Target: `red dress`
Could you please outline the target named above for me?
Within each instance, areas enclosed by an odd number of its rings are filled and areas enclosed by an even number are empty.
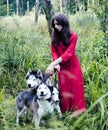
[[[55,60],[59,57],[61,57],[63,61],[64,62],[60,63],[60,72],[58,74],[58,79],[60,90],[60,95],[61,105],[60,103],[62,113],[65,113],[67,111],[73,111],[81,109],[86,109],[86,105],[84,95],[84,88],[83,77],[81,67],[79,60],[76,55],[75,53],[76,51],[76,45],[78,37],[73,31],[70,38],[70,42],[68,47],[63,45],[61,41],[58,46],[51,45],[51,47],[52,59]]]

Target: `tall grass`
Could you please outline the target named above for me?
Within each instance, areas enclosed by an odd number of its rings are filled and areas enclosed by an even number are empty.
[[[47,28],[47,24],[44,16],[39,16],[39,23],[35,25],[33,16],[26,16],[22,17],[14,16],[12,17],[4,17],[0,19],[0,62],[0,128],[7,130],[18,130],[20,129],[25,130],[30,129],[35,130],[34,125],[30,121],[28,122],[23,118],[24,121],[22,121],[21,126],[16,126],[15,122],[16,118],[16,111],[15,98],[18,94],[18,92],[23,90],[27,88],[25,78],[25,76],[29,68],[36,70],[39,68],[43,70],[47,67],[51,60],[50,49],[49,50],[50,39]],[[54,116],[53,118],[49,119],[47,123],[39,129],[58,130],[107,130],[108,128],[108,79],[108,60],[107,51],[104,47],[105,43],[108,42],[104,40],[104,35],[100,29],[99,31],[99,22],[94,14],[89,12],[85,14],[78,14],[71,16],[69,16],[69,20],[73,31],[75,31],[79,36],[77,47],[77,54],[81,62],[84,77],[85,89],[85,96],[87,104],[87,111],[80,116],[73,119],[69,119],[69,113],[63,114],[63,119],[59,120]]]

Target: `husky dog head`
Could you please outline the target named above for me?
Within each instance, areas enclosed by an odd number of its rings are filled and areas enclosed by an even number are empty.
[[[51,98],[52,94],[52,87],[51,86],[47,86],[47,85],[43,83],[39,85],[37,89],[37,95],[39,99],[44,100]]]
[[[53,87],[52,96],[52,100],[53,98],[54,103],[56,103],[60,102],[59,97],[59,93],[58,82],[56,82]]]
[[[51,76],[44,73],[39,69],[37,71],[33,71],[30,69],[29,69],[26,75],[26,82],[28,86],[30,89],[33,89],[37,88],[38,85],[43,82],[44,84],[45,82],[48,86],[52,86],[51,83],[50,78],[49,77]]]
[[[32,89],[37,87],[41,82],[42,72],[40,70],[36,71],[31,71],[33,70],[29,69],[26,75],[26,82],[28,86],[28,87]]]

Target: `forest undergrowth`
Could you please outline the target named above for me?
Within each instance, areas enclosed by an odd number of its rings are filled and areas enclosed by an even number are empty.
[[[49,50],[50,42],[50,37],[48,33],[47,27],[47,23],[44,16],[42,15],[39,16],[39,21],[36,25],[34,22],[34,16],[30,15],[26,16],[1,17],[0,20],[0,130],[28,130],[28,129],[32,130],[36,130],[29,115],[27,120],[22,116],[20,127],[16,125],[16,97],[20,91],[27,89],[25,77],[28,70],[31,67],[34,71],[40,68],[43,72],[51,61],[50,48]],[[79,38],[77,45],[77,54],[81,62],[84,78],[85,91],[85,95],[87,106],[87,111],[83,114],[73,119],[69,119],[69,113],[64,114],[62,119],[58,119],[56,115],[51,118],[46,117],[46,123],[41,125],[40,130],[100,130],[108,130],[108,41],[104,37],[104,33],[100,29],[99,22],[95,15],[91,12],[83,13],[73,15],[68,16],[71,26],[72,30],[78,34]]]

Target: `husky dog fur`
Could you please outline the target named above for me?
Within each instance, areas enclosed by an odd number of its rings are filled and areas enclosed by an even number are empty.
[[[58,113],[60,118],[62,117],[62,115],[60,107],[60,103],[59,92],[58,81],[55,81],[54,85],[53,86],[52,98],[53,102],[54,109],[57,110]]]
[[[48,86],[44,83],[42,83],[38,85],[36,89],[36,94],[35,91],[28,90],[21,92],[18,96],[16,100],[17,108],[17,116],[16,123],[19,124],[19,118],[22,114],[26,108],[33,113],[33,118],[35,121],[35,127],[39,127],[41,118],[48,113],[53,113],[54,108],[53,106],[53,102],[51,97],[52,95],[52,87]]]
[[[23,112],[27,109],[33,113],[33,119],[35,122],[35,127],[39,127],[40,121],[43,116],[44,115],[48,113],[54,113],[54,109],[56,109],[59,114],[59,117],[63,117],[62,116],[59,104],[60,102],[59,95],[59,91],[58,84],[56,81],[53,86],[49,77],[51,77],[50,76],[43,73],[40,69],[37,71],[32,71],[30,68],[26,75],[26,81],[29,88],[29,90],[24,91],[19,94],[16,100],[17,108],[17,116],[16,123],[19,124],[19,119]]]
[[[39,69],[37,70],[39,71],[32,71],[30,68],[29,71],[28,71],[26,76],[26,80],[28,87],[32,90],[34,90],[39,83],[40,85],[40,82],[45,82],[48,86],[52,86],[53,87],[52,96],[53,103],[55,111],[56,109],[59,114],[60,119],[62,116],[59,104],[60,104],[59,93],[58,81],[57,80],[53,82],[55,83],[53,85],[50,79],[51,75],[48,75],[43,72]]]
[[[37,96],[35,92],[35,91],[26,90],[22,92],[19,92],[21,93],[17,96],[16,100],[17,112],[17,116],[16,123],[19,124],[19,120],[20,116],[24,113],[27,108],[28,108],[30,112],[35,113],[36,109],[38,106],[36,102],[37,102]],[[33,115],[34,117],[34,114]]]
[[[32,71],[34,70],[29,69],[26,75],[26,80],[27,86],[28,86],[30,90],[32,90],[36,89],[36,88],[41,82],[45,82],[47,85],[51,86],[51,82],[49,78],[51,76],[46,74],[45,74],[39,69],[36,71]]]
[[[29,69],[26,75],[26,80],[27,86],[28,86],[30,90],[32,90],[36,89],[36,88],[41,82],[41,78],[42,76],[40,72],[42,72],[40,70],[36,71],[31,71],[33,70]]]

